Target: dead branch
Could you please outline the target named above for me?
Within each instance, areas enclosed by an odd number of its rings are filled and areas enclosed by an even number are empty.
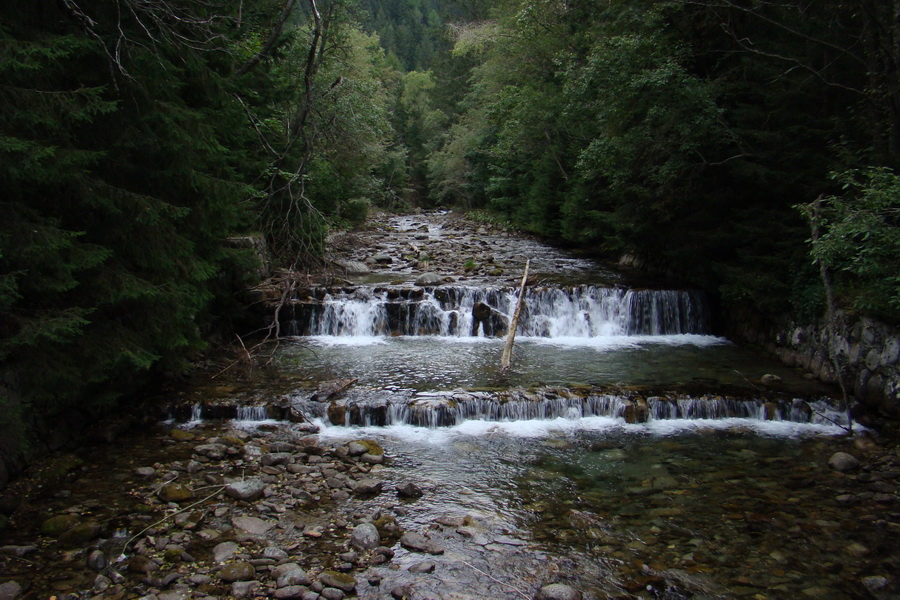
[[[520,288],[516,306],[509,328],[505,345],[501,354],[500,371],[504,372],[510,367],[512,352],[519,320],[524,302],[525,291],[527,282],[530,263],[530,259],[527,259]]]

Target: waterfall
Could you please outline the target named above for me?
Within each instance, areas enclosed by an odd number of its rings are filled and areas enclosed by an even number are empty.
[[[809,403],[801,399],[779,400],[710,396],[636,397],[611,393],[585,392],[554,388],[531,390],[508,390],[492,392],[459,391],[451,392],[421,392],[406,396],[381,397],[373,400],[357,399],[327,403],[295,399],[295,403],[307,417],[318,418],[335,425],[360,427],[402,425],[432,428],[456,426],[471,420],[498,422],[531,421],[562,419],[575,420],[588,417],[607,417],[627,423],[639,423],[673,420],[708,420],[739,419],[817,424],[843,422],[844,416],[826,403]]]
[[[516,301],[515,289],[446,286],[437,288],[364,288],[328,291],[320,301],[308,303],[307,310],[291,310],[288,330],[316,336],[435,336],[454,337],[497,336],[504,335]],[[594,338],[608,336],[695,334],[709,334],[709,316],[702,294],[694,291],[672,290],[632,290],[586,286],[571,288],[537,288],[528,290],[525,301],[526,310],[520,323],[521,335],[545,338]]]

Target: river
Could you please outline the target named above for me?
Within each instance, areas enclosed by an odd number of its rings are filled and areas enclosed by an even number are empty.
[[[331,569],[352,577],[351,594],[362,598],[533,599],[545,585],[560,584],[585,599],[685,599],[897,598],[897,480],[900,464],[896,449],[858,426],[850,437],[831,389],[715,334],[701,293],[633,282],[589,260],[442,214],[388,218],[345,245],[339,261],[356,264],[339,284],[302,292],[281,312],[283,337],[267,368],[210,369],[154,401],[172,405],[172,417],[104,446],[53,458],[16,488],[29,494],[4,531],[3,575],[31,585],[24,595],[86,597],[339,597],[324,573]],[[535,271],[511,370],[497,373],[503,332],[525,256]],[[426,535],[435,553],[413,548],[382,530],[379,550],[348,548],[355,526],[394,521],[401,531]],[[51,515],[72,515],[97,525],[97,533],[70,547],[39,530]],[[212,555],[233,540],[238,550],[220,563],[249,562],[252,574],[231,584]],[[249,478],[267,489],[262,499],[236,500],[216,487]],[[309,576],[298,586],[282,585],[272,573],[294,560]],[[97,568],[97,551],[109,560],[144,555],[155,567],[144,572],[115,563]],[[162,498],[164,484],[178,481],[192,488],[191,505]],[[387,458],[353,455],[353,441],[377,441]],[[861,467],[836,470],[828,462],[840,450],[861,458]],[[238,522],[251,515],[272,526],[261,535],[248,535]],[[414,281],[426,269],[442,280],[439,285],[419,286]],[[360,482],[375,478],[375,493],[361,491]],[[64,458],[73,462],[53,476],[48,472]],[[345,382],[333,396],[323,382]],[[409,498],[401,491],[407,483],[417,488]]]

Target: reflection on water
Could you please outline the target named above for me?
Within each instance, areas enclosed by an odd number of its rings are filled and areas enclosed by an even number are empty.
[[[358,385],[372,389],[408,389],[422,391],[518,386],[559,385],[627,385],[650,386],[700,384],[751,388],[762,374],[771,373],[782,377],[785,389],[795,392],[821,392],[826,389],[803,378],[798,372],[713,336],[675,335],[671,336],[625,336],[598,338],[590,340],[543,340],[532,338],[517,338],[512,367],[502,378],[497,375],[502,340],[479,338],[400,337],[390,338],[300,338],[283,347],[278,363],[282,368],[302,378],[328,379],[352,377],[360,379]]]

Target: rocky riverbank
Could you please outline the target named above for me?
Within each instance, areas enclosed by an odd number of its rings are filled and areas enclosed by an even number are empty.
[[[645,490],[625,493],[616,511],[637,501],[645,515],[640,540],[614,532],[598,515],[571,509],[557,526],[552,519],[531,534],[508,528],[485,512],[442,511],[433,481],[416,479],[414,470],[394,468],[394,460],[415,461],[415,456],[392,457],[372,438],[328,440],[308,425],[222,421],[138,431],[117,443],[52,457],[11,487],[0,501],[5,527],[0,534],[0,600],[37,598],[182,600],[187,598],[416,599],[540,598],[545,599],[674,598],[781,598],[780,592],[759,595],[759,582],[734,578],[730,592],[691,572],[689,566],[705,557],[703,534],[695,532],[690,543],[700,545],[686,560],[679,550],[665,562],[688,566],[664,569],[661,518],[682,513],[667,500],[660,509],[655,496],[678,498],[681,485],[660,469]],[[748,512],[751,539],[762,522],[799,522],[811,544],[822,544],[817,532],[841,527],[837,511],[843,511],[856,532],[844,544],[844,569],[859,570],[858,594],[811,586],[812,598],[898,598],[897,551],[881,544],[900,533],[900,452],[895,444],[863,436],[842,447],[816,474],[805,467],[784,476],[796,482],[798,498],[783,498],[784,505],[769,516]],[[546,552],[560,541],[598,531],[609,565],[621,562],[616,595],[578,588],[579,575],[565,557]],[[762,546],[764,561],[774,560],[773,581],[788,581],[779,575],[790,559]],[[821,508],[807,507],[804,487],[819,489]],[[601,443],[597,451],[623,458],[621,449]],[[662,544],[657,559],[641,558],[654,545]],[[736,569],[723,546],[722,568]],[[881,532],[869,541],[859,533],[868,529]],[[733,483],[722,489],[723,498],[731,495]],[[744,510],[729,499],[728,511]]]
[[[128,459],[93,463],[114,447],[97,448],[88,456],[61,455],[44,463],[30,476],[15,483],[3,497],[4,528],[0,534],[0,599],[37,598],[144,598],[148,600],[180,600],[186,598],[258,598],[339,600],[348,596],[376,598],[438,598],[417,592],[417,579],[435,571],[433,558],[466,543],[484,552],[515,553],[529,545],[524,541],[494,530],[477,515],[447,515],[415,528],[402,527],[398,521],[426,492],[413,481],[398,481],[384,464],[390,461],[379,444],[366,438],[333,445],[322,442],[311,427],[282,424],[244,429],[227,427],[226,422],[141,436],[128,442]],[[580,597],[561,583],[540,592],[535,582],[517,584],[548,599]],[[463,560],[469,567],[457,579],[473,578],[491,569],[484,561],[480,567]],[[517,583],[497,583],[513,590]]]

